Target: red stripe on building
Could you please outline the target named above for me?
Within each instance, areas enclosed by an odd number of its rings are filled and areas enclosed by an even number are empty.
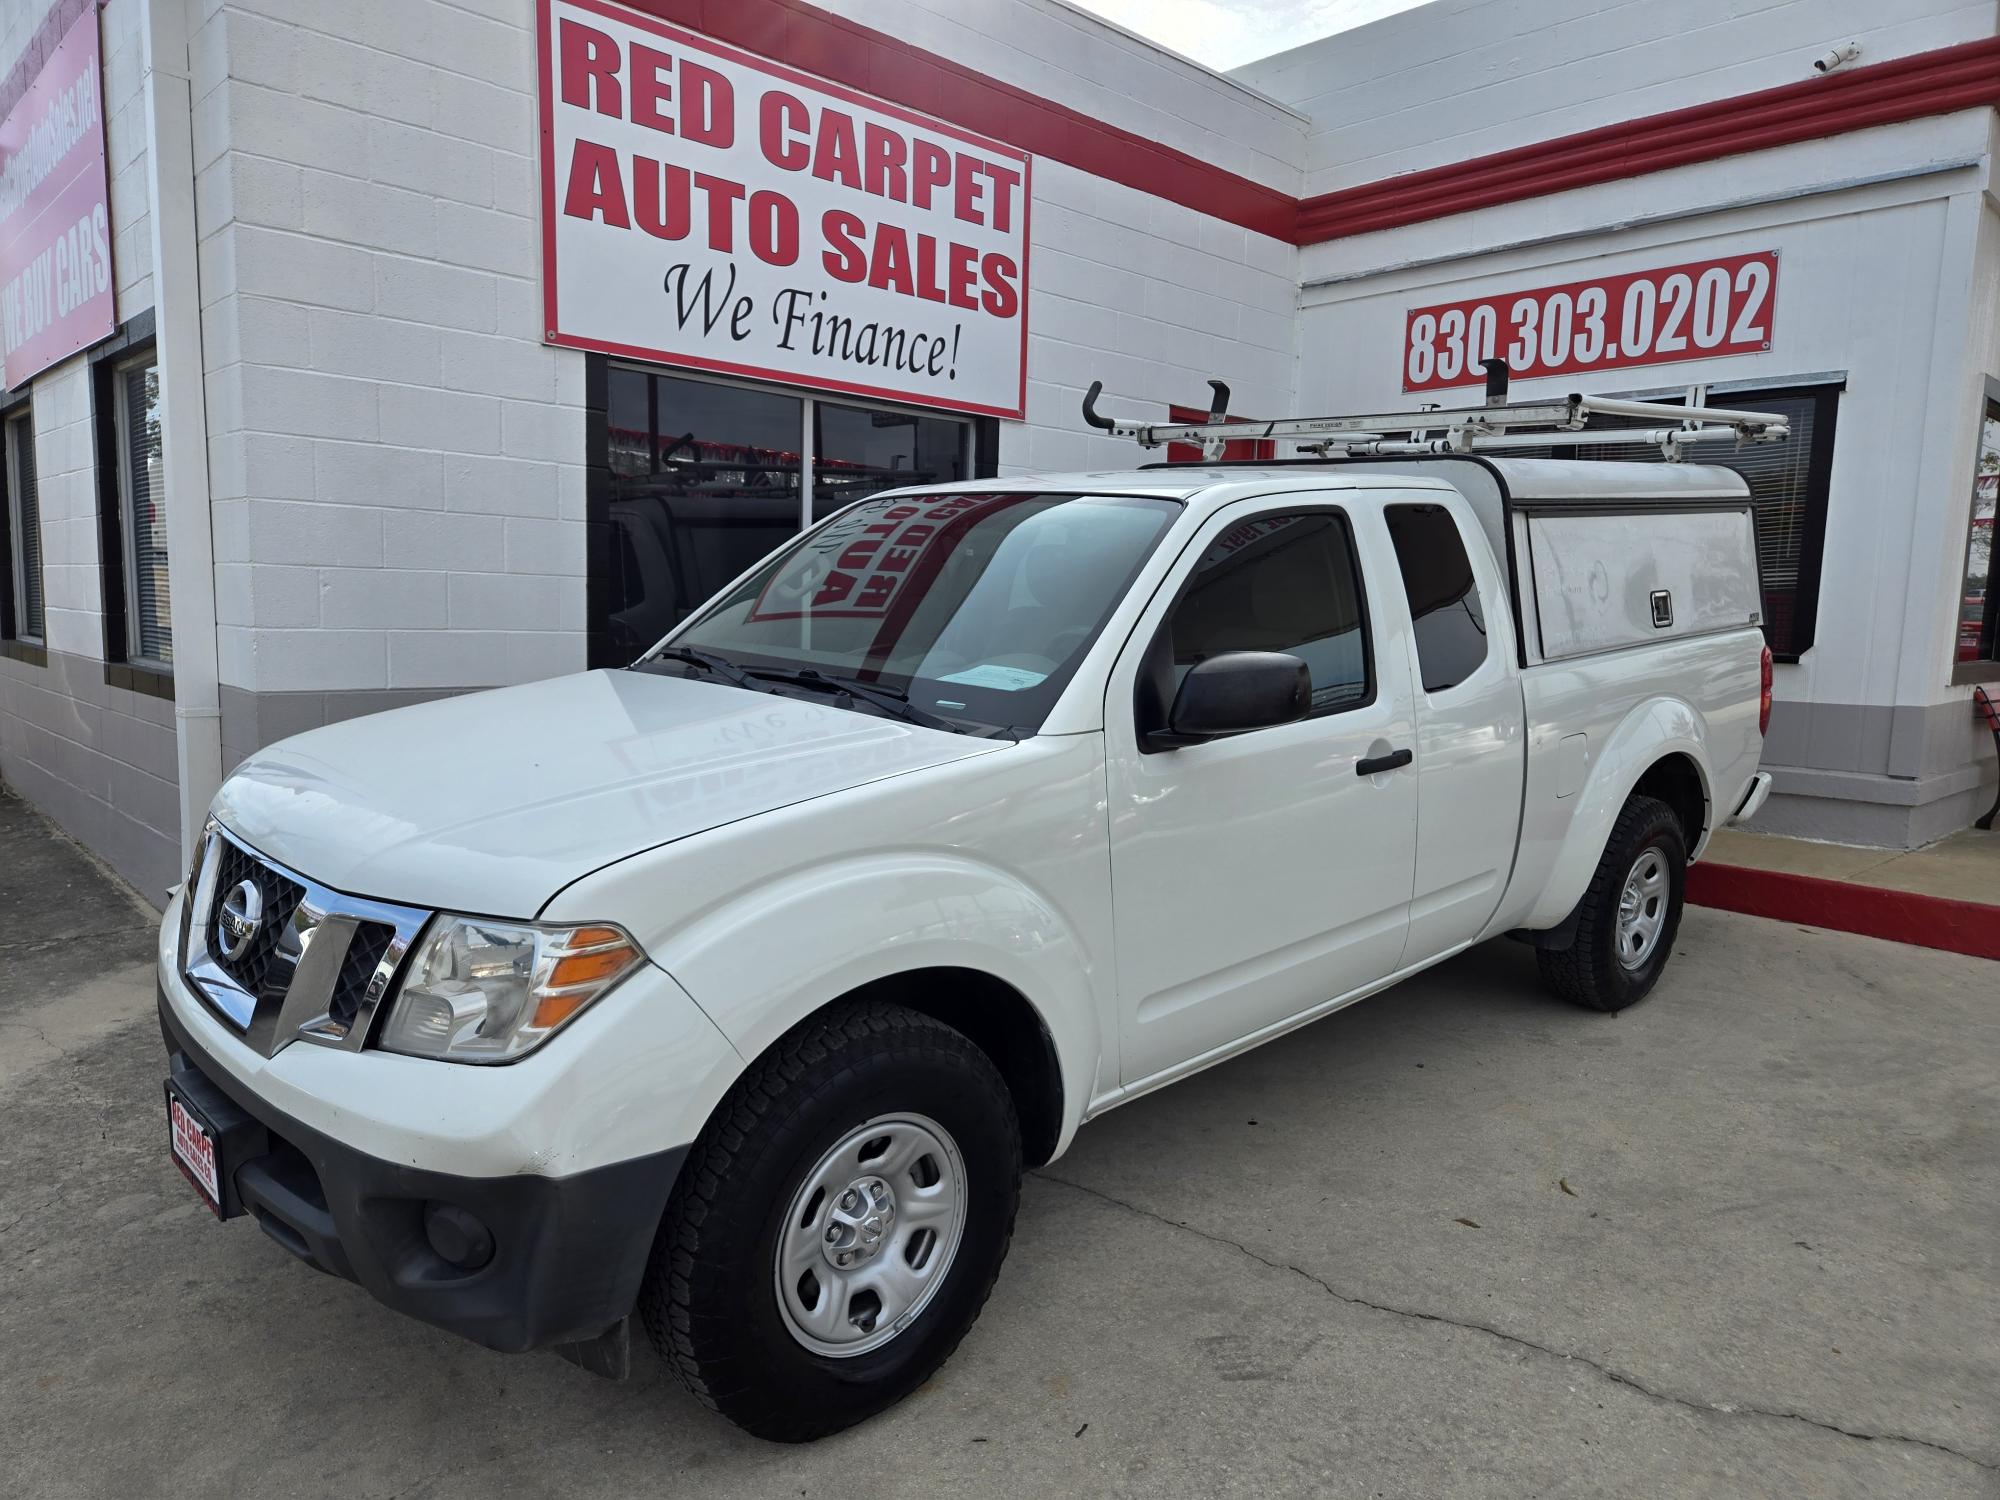
[[[1692,164],[2000,102],[2000,37],[1962,44],[1585,131],[1446,166],[1414,172],[1303,200],[996,79],[967,66],[797,0],[621,0],[635,9],[805,71],[1265,235],[1304,246]]]
[[[969,67],[795,0],[621,0],[637,10],[1047,158],[1275,238],[1291,239],[1299,201],[1289,194],[997,80]]]
[[[1686,899],[1694,904],[1853,933],[2000,961],[2000,906],[1876,888],[1807,876],[1704,862],[1687,869]]]
[[[1450,165],[1411,173],[1303,200],[1294,236],[1298,244],[1322,242],[1721,158],[1982,105],[2000,105],[2000,38],[1990,38],[1606,126]]]

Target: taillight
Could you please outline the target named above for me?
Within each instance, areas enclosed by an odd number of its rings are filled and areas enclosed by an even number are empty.
[[[1760,667],[1760,693],[1759,726],[1760,737],[1767,734],[1773,703],[1773,684],[1774,674],[1772,653],[1768,645],[1763,648]]]

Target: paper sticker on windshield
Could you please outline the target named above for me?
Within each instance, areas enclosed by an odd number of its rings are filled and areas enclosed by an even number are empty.
[[[1018,691],[1035,686],[1044,681],[1048,674],[1025,669],[994,664],[983,664],[955,673],[946,675],[936,680],[1004,691]]]

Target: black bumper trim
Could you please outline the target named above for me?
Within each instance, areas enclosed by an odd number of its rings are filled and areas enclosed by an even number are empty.
[[[262,1128],[269,1141],[263,1153],[224,1161],[236,1198],[274,1240],[319,1270],[357,1282],[384,1305],[502,1352],[517,1352],[592,1339],[632,1313],[666,1201],[688,1149],[684,1146],[568,1176],[470,1177],[427,1171],[370,1156],[308,1127],[245,1090],[187,1035],[161,988],[157,995],[162,1032],[176,1080],[219,1093]],[[496,1249],[488,1265],[465,1272],[432,1251],[422,1225],[423,1205],[431,1199],[455,1204],[477,1215],[492,1231]]]

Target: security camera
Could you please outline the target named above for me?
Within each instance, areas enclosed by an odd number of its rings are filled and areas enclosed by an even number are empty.
[[[1853,62],[1860,54],[1861,48],[1858,42],[1849,42],[1833,49],[1815,59],[1812,67],[1819,73],[1827,73],[1846,63]]]

